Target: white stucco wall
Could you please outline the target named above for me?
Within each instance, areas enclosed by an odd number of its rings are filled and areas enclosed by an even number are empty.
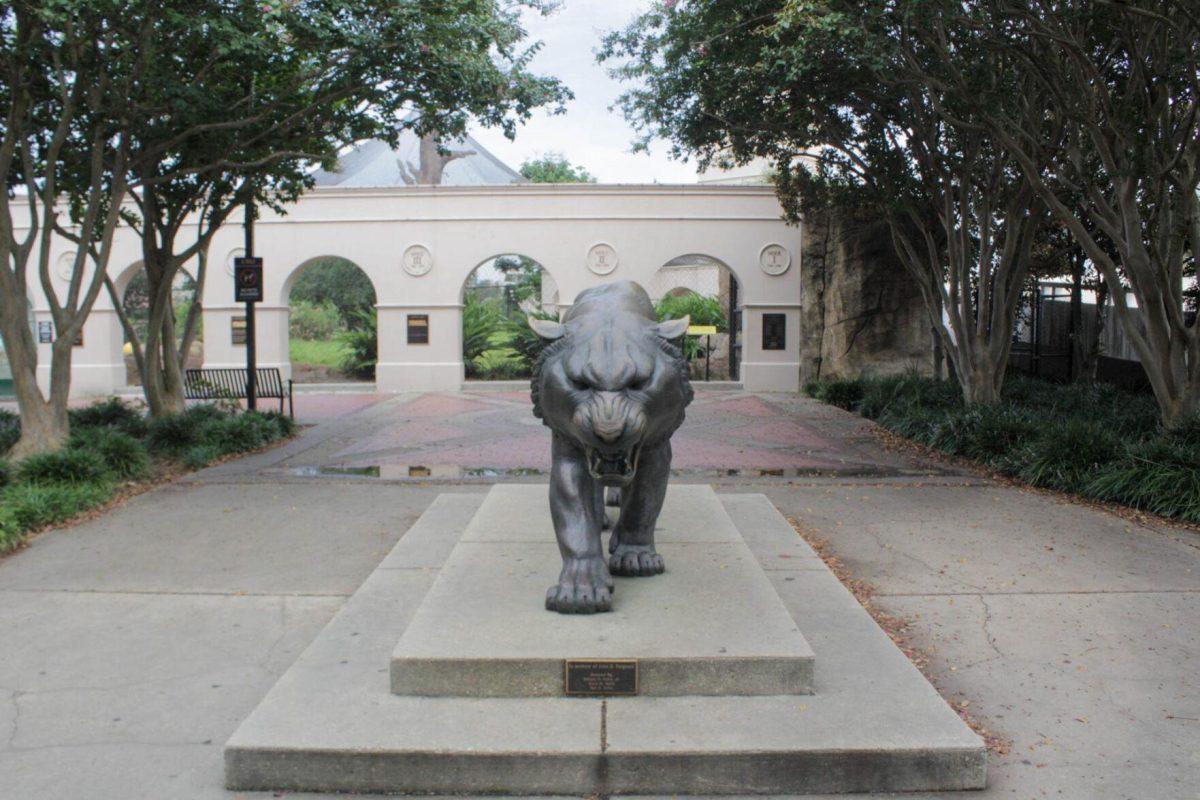
[[[265,260],[265,299],[257,309],[258,363],[291,372],[288,354],[288,292],[297,269],[317,256],[340,256],[360,266],[374,283],[379,311],[379,362],[376,382],[382,391],[457,389],[463,380],[460,314],[464,281],[475,267],[498,254],[515,253],[531,257],[549,271],[563,308],[584,288],[624,278],[652,287],[659,267],[682,254],[704,254],[728,266],[737,277],[744,314],[742,380],[748,390],[795,391],[799,388],[800,229],[783,224],[773,191],[767,186],[527,185],[481,187],[403,187],[383,189],[314,189],[281,216],[265,211],[256,225],[255,252]],[[214,237],[204,295],[204,363],[211,368],[244,366],[245,347],[231,344],[230,322],[244,310],[233,302],[232,259],[241,253],[243,235],[240,225],[228,225]],[[73,390],[80,394],[102,394],[125,386],[121,330],[107,297],[102,295],[85,328],[84,344],[75,354]],[[118,231],[109,272],[123,278],[140,257],[140,245],[131,229]],[[762,351],[762,315],[773,312],[787,315],[786,350]],[[759,266],[759,252],[770,243],[784,246],[792,263],[783,275],[767,275]],[[587,267],[587,251],[599,242],[615,249],[619,264],[609,275],[597,275]],[[417,278],[402,269],[401,254],[416,243],[432,252],[433,268]],[[405,320],[409,314],[429,315],[430,344],[408,345]],[[38,320],[48,319],[47,305],[35,287],[32,299]],[[64,239],[55,258],[72,250]],[[41,363],[49,363],[47,345]]]

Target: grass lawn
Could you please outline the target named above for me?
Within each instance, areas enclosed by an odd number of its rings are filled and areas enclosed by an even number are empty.
[[[336,368],[340,367],[343,359],[347,353],[346,345],[339,340],[312,341],[292,338],[289,343],[290,360],[294,364],[315,365]]]

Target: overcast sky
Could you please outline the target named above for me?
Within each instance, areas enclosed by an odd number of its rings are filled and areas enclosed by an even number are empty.
[[[623,88],[606,74],[606,68],[595,61],[595,53],[603,33],[623,26],[649,4],[649,0],[563,0],[562,7],[550,16],[528,15],[527,24],[531,40],[542,40],[545,45],[532,64],[535,71],[560,78],[574,93],[576,98],[567,105],[566,113],[556,116],[539,112],[518,130],[515,141],[508,141],[499,130],[475,128],[471,133],[496,156],[515,169],[526,159],[538,157],[548,152],[560,152],[573,163],[584,167],[604,183],[692,183],[696,178],[694,164],[669,160],[665,143],[653,145],[649,154],[630,152],[635,135],[618,110],[608,111]]]

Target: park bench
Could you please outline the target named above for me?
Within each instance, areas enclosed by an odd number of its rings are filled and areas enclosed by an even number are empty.
[[[197,400],[240,399],[247,398],[247,370],[243,368],[223,368],[219,369],[185,369],[185,398]],[[289,416],[294,417],[293,393],[293,381],[289,379],[285,383],[278,368],[258,368],[256,372],[256,398],[279,398],[281,414],[287,399]]]

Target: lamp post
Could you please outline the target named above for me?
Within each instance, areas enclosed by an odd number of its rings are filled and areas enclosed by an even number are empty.
[[[256,209],[252,201],[248,200],[245,206],[244,226],[244,256],[235,259],[235,301],[245,302],[246,367],[247,371],[246,388],[247,406],[249,410],[255,410],[257,403],[257,379],[255,317],[255,303],[262,300],[262,259],[254,256],[254,221],[256,214]]]

